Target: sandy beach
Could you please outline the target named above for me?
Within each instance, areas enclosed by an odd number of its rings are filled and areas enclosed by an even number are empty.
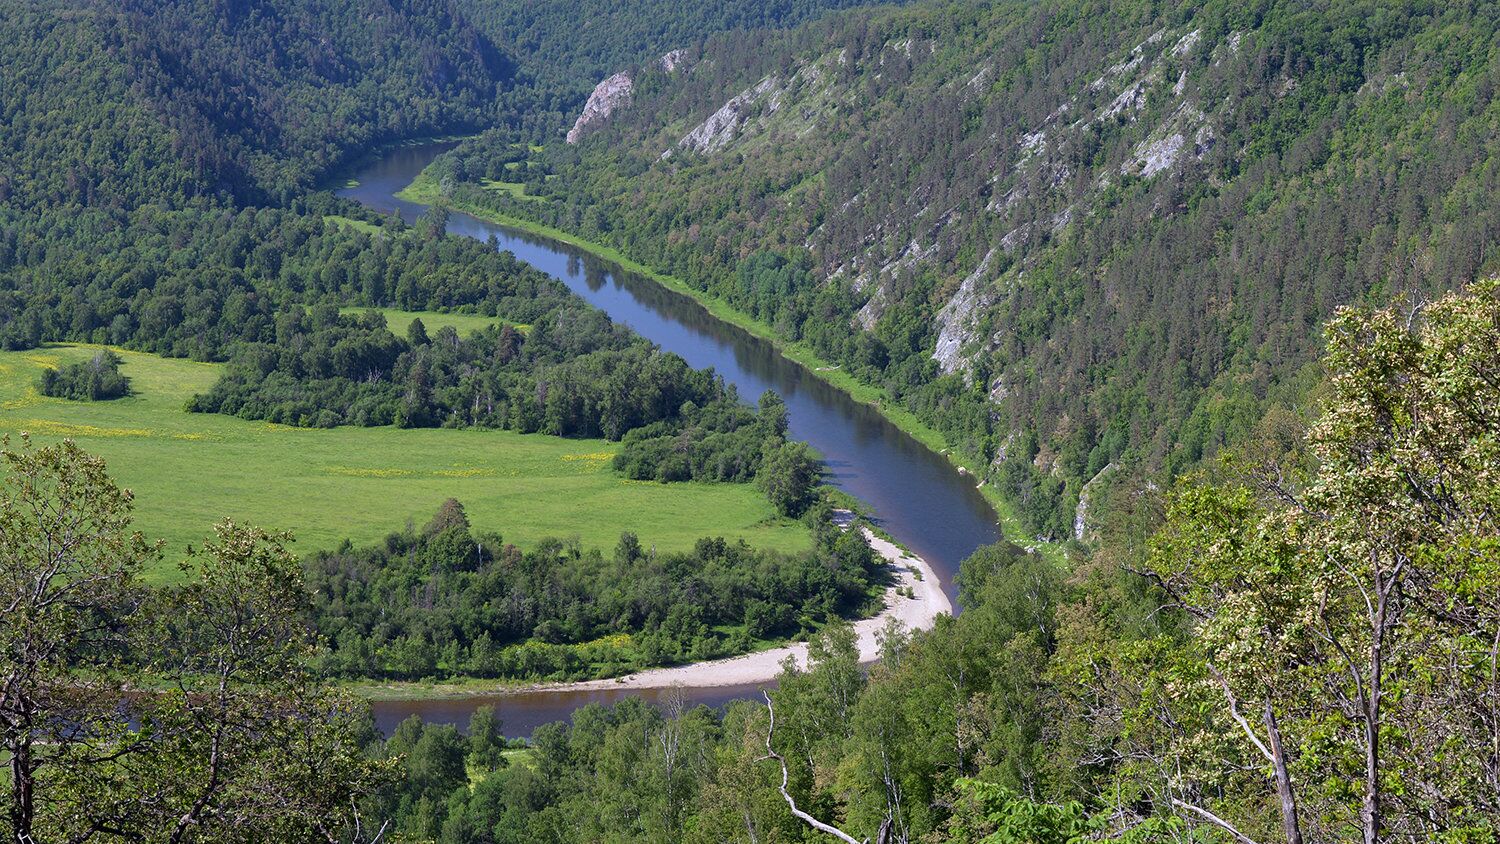
[[[930,628],[938,615],[952,612],[951,602],[943,591],[938,578],[926,561],[904,552],[894,544],[876,535],[866,527],[861,527],[871,548],[892,566],[895,580],[885,597],[886,606],[878,615],[854,623],[861,662],[873,662],[879,655],[877,635],[889,618],[895,617],[909,630]],[[806,665],[807,643],[795,644],[736,657],[640,672],[611,679],[548,685],[539,688],[584,690],[593,689],[661,688],[676,685],[698,687],[729,686],[772,681],[779,674],[782,662],[789,656],[795,657],[799,665]],[[846,525],[852,521],[853,513],[838,511],[839,522]],[[914,598],[901,593],[908,586]]]

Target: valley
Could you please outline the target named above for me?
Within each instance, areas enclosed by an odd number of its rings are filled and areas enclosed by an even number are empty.
[[[1496,844],[1500,837],[1500,1],[1240,0],[703,0],[0,0],[0,841],[22,844],[821,844]]]
[[[449,232],[496,244],[568,284],[571,290],[645,337],[678,354],[695,366],[713,368],[748,396],[773,389],[786,400],[791,434],[814,444],[831,468],[827,481],[869,505],[879,524],[928,562],[949,606],[957,598],[957,565],[973,548],[1002,536],[989,503],[951,463],[867,405],[833,385],[801,361],[670,288],[563,242],[455,212],[448,217]],[[478,706],[492,706],[518,728],[547,723],[587,703],[619,699],[622,687],[609,681],[560,689],[516,689],[497,696],[473,685],[427,700],[417,688],[373,690],[377,720],[386,730],[412,713],[437,722],[463,723]],[[340,191],[380,212],[395,211],[415,220],[426,209],[419,200],[429,198],[406,188],[448,144],[396,149]],[[684,702],[717,705],[749,695],[766,678],[762,673],[747,681],[741,675],[726,682],[691,668],[674,677]]]
[[[787,405],[790,435],[815,447],[828,467],[827,481],[867,505],[882,527],[934,566],[951,598],[957,594],[953,579],[959,563],[976,547],[1001,538],[993,508],[974,482],[922,440],[905,432],[871,405],[829,383],[825,376],[766,340],[715,314],[692,298],[569,243],[455,211],[447,216],[448,232],[495,245],[567,285],[570,290],[640,336],[676,354],[696,368],[711,368],[746,397],[774,390]],[[402,193],[449,144],[397,149],[357,176],[357,185],[338,192],[382,213],[395,212],[417,221],[428,207]]]

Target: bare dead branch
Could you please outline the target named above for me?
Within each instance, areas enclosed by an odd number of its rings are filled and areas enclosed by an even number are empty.
[[[1209,811],[1174,797],[1171,801],[1173,805],[1191,813],[1223,830],[1241,844],[1258,844],[1254,840],[1245,835],[1231,824]]]
[[[866,844],[837,828],[821,821],[798,808],[788,789],[789,772],[784,758],[772,748],[775,720],[774,708],[768,693],[762,690],[767,706],[770,719],[766,741],[768,756],[779,763],[782,774],[782,780],[779,790],[793,815],[818,831],[831,835],[848,844]]]

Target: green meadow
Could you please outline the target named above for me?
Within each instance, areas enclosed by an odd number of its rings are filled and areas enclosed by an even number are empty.
[[[634,531],[644,544],[664,550],[687,549],[703,535],[743,539],[759,547],[803,550],[811,540],[802,524],[777,517],[755,486],[727,484],[664,484],[623,480],[609,466],[618,445],[601,440],[576,440],[503,431],[375,428],[301,429],[219,415],[186,413],[182,408],[188,397],[211,387],[221,366],[118,350],[134,395],[107,402],[74,402],[40,396],[34,385],[43,369],[89,358],[99,346],[56,345],[29,351],[0,353],[0,433],[29,432],[38,443],[66,437],[105,459],[116,482],[135,491],[136,526],[149,537],[167,540],[169,553],[151,577],[172,579],[183,547],[200,542],[215,521],[225,517],[294,533],[299,553],[335,547],[344,539],[370,544],[411,522],[421,526],[447,497],[459,498],[477,530],[494,531],[523,548],[549,536],[578,541],[584,547],[612,548],[623,530]]]
[[[370,235],[377,235],[381,233],[381,228],[377,225],[364,221],[358,220],[340,215],[325,215],[323,220],[334,223],[340,226]]]
[[[461,337],[505,321],[494,317],[476,314],[423,311],[409,311],[390,308],[370,308],[350,307],[340,309],[344,313],[363,313],[373,310],[383,314],[388,328],[397,335],[404,336],[407,328],[414,319],[420,318],[428,334],[433,335],[443,327],[452,326]],[[514,324],[517,329],[523,333],[531,327],[523,324]]]
[[[544,198],[525,194],[525,183],[504,181],[489,179],[483,179],[480,184],[488,190],[508,194],[515,199],[534,202],[543,202]]]

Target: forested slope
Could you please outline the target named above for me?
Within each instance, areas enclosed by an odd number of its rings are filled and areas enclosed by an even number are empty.
[[[527,82],[535,87],[538,96],[528,117],[539,127],[547,120],[550,140],[569,124],[591,89],[601,79],[628,66],[691,46],[716,33],[735,30],[743,36],[754,31],[790,28],[834,10],[872,4],[858,0],[775,0],[771,2],[746,2],[742,0],[708,0],[692,3],[651,0],[618,3],[611,0],[461,0],[460,4],[469,19],[495,43],[518,59]]]
[[[632,102],[577,146],[557,145],[525,167],[552,175],[528,184],[547,204],[460,185],[457,197],[603,240],[736,306],[886,390],[981,464],[1017,503],[1033,534],[1055,538],[1090,532],[1073,507],[1087,483],[1112,464],[1178,472],[1248,432],[1272,406],[1299,408],[1311,382],[1318,326],[1337,305],[1435,291],[1475,277],[1490,264],[1500,222],[1492,157],[1500,132],[1494,95],[1500,60],[1492,49],[1500,13],[1493,3],[1350,2],[1312,8],[1292,2],[1082,3],[941,3],[837,16],[785,34],[709,41],[670,72],[649,64],[636,70]],[[513,152],[475,142],[454,154],[455,173],[495,175]]]
[[[325,169],[377,142],[480,125],[502,114],[514,67],[443,0],[395,3],[384,0],[269,0],[230,4],[182,0],[129,0],[120,4],[80,0],[4,0],[0,14],[0,201],[20,205],[177,203],[200,195],[272,202],[309,187]]]
[[[1113,513],[1099,550],[1066,574],[1042,556],[1003,544],[980,548],[960,569],[962,614],[910,635],[888,630],[880,663],[862,671],[850,629],[833,627],[814,638],[810,668],[788,667],[765,699],[732,703],[725,711],[626,701],[576,712],[571,723],[536,729],[525,764],[500,765],[473,788],[458,764],[438,788],[414,774],[386,796],[401,835],[450,844],[517,842],[807,842],[839,840],[984,844],[1371,842],[1494,842],[1500,822],[1500,756],[1495,753],[1496,631],[1500,621],[1500,482],[1500,288],[1492,280],[1413,312],[1408,307],[1343,310],[1328,327],[1327,372],[1316,420],[1307,430],[1290,429],[1138,503],[1134,514]],[[433,769],[433,757],[462,758],[464,746],[452,735],[405,758],[413,773]],[[399,728],[388,749],[410,748],[415,736],[452,730],[413,717]]]

